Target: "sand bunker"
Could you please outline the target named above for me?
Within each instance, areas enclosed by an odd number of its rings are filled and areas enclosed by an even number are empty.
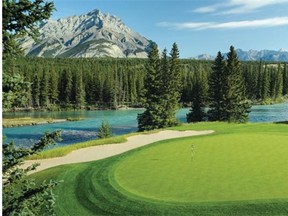
[[[37,170],[32,172],[38,172],[48,168],[54,167],[59,165],[77,163],[92,161],[102,159],[123,153],[124,152],[146,145],[159,141],[164,140],[175,138],[185,137],[192,136],[201,135],[213,133],[214,131],[210,130],[202,131],[182,131],[164,130],[166,131],[161,131],[157,133],[149,134],[144,134],[128,137],[126,143],[115,144],[111,144],[95,146],[76,150],[63,157],[53,158],[49,159],[45,159],[33,160],[25,161],[24,168],[36,162],[41,164],[37,168]]]

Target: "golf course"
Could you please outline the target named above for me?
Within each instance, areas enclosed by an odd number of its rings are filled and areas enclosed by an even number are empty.
[[[288,124],[259,123],[239,124],[219,123],[210,123],[185,124],[181,126],[169,129],[181,131],[194,130],[198,131],[209,130],[216,131],[211,134],[179,138],[160,141],[114,156],[91,162],[63,165],[52,168],[30,175],[38,181],[53,179],[64,180],[53,190],[57,197],[56,206],[56,215],[209,215],[288,215],[288,168],[287,164],[288,152]]]

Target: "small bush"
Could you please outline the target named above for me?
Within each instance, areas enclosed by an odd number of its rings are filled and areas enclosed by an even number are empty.
[[[97,134],[97,137],[101,139],[104,138],[108,138],[112,136],[112,133],[110,125],[107,122],[103,121],[102,120],[101,128],[100,126],[99,130]]]

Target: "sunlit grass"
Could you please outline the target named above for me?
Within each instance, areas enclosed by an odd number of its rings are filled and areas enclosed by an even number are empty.
[[[188,137],[162,141],[112,157],[98,161],[60,166],[37,173],[31,176],[39,181],[52,179],[65,180],[53,190],[57,196],[56,209],[57,215],[83,215],[87,216],[92,215],[181,215],[209,215],[258,216],[287,215],[288,209],[288,178],[287,174],[288,142],[288,124],[238,124],[216,123],[200,123],[179,126],[172,129],[179,130],[215,130],[214,134],[192,137]],[[191,148],[193,144],[193,155]]]

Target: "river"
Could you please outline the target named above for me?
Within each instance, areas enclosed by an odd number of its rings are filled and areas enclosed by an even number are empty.
[[[30,112],[4,113],[3,118],[28,117],[48,117],[57,119],[76,118],[84,118],[84,120],[72,122],[65,122],[50,124],[46,124],[34,126],[26,126],[10,128],[3,128],[3,134],[7,136],[5,143],[9,142],[13,140],[16,144],[16,145],[28,147],[35,143],[43,135],[46,130],[51,132],[58,129],[62,129],[62,135],[63,141],[56,145],[67,145],[78,142],[94,139],[96,138],[96,133],[101,124],[102,120],[108,121],[111,126],[113,134],[119,135],[137,131],[137,114],[143,112],[143,109],[130,109],[126,110],[116,110],[94,111],[74,111],[52,112]],[[283,104],[269,105],[253,106],[249,115],[249,122],[265,122],[288,121],[288,103],[281,103]],[[177,117],[181,122],[186,122],[186,114],[190,109],[182,109],[177,113]]]

